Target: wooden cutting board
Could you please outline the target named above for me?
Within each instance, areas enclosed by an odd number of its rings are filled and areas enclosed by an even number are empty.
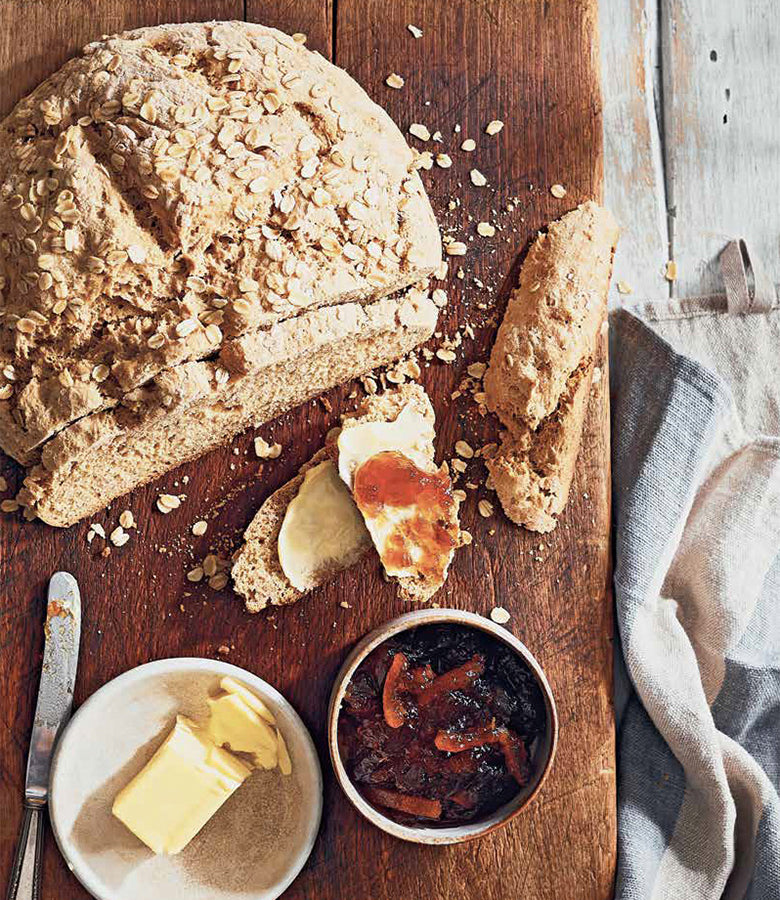
[[[606,898],[611,895],[615,857],[615,761],[611,691],[612,615],[609,591],[609,428],[606,359],[601,360],[602,379],[595,385],[570,503],[555,534],[541,537],[516,528],[499,513],[483,519],[476,500],[490,497],[483,487],[472,491],[461,515],[474,543],[460,553],[437,603],[484,613],[501,604],[513,614],[509,625],[544,665],[557,699],[562,729],[556,764],[543,790],[526,813],[506,828],[474,844],[432,849],[393,840],[358,817],[334,782],[324,743],[325,710],[331,681],[346,652],[367,630],[407,609],[370,560],[300,604],[250,617],[229,588],[219,592],[188,582],[184,574],[212,548],[228,554],[261,501],[318,449],[354,386],[339,389],[258,431],[285,447],[281,459],[261,465],[252,451],[253,432],[113,504],[95,519],[110,533],[123,509],[131,509],[139,526],[126,546],[103,555],[104,541],[86,542],[88,522],[62,531],[7,515],[0,520],[0,568],[4,592],[0,621],[0,809],[0,875],[7,877],[20,816],[25,759],[41,660],[43,603],[47,578],[58,568],[72,572],[81,584],[85,609],[77,705],[112,677],[140,663],[170,655],[218,656],[250,669],[277,686],[297,707],[318,741],[325,775],[325,810],[321,834],[308,864],[285,897],[325,900],[375,900],[543,898]],[[451,366],[434,359],[421,376],[437,408],[439,456],[449,457],[459,437],[479,446],[492,432],[465,397],[451,399],[468,363],[486,359],[520,257],[534,231],[587,197],[601,198],[602,150],[596,0],[208,0],[0,0],[0,115],[88,41],[102,34],[171,21],[245,18],[308,35],[308,44],[348,70],[404,129],[416,121],[443,135],[428,148],[450,154],[453,166],[422,173],[444,232],[467,242],[470,250],[450,266],[448,305],[440,317],[440,334],[452,337],[459,325],[472,324]],[[48,835],[43,896],[74,899],[88,896],[70,875]],[[187,493],[181,508],[164,517],[153,504],[160,492]],[[494,238],[477,237],[474,225],[483,219],[500,227]],[[383,83],[392,71],[407,79],[403,90],[392,90]],[[13,489],[20,473],[7,459],[0,469]],[[490,185],[475,188],[468,177],[472,167],[484,173]],[[207,534],[195,539],[189,529],[201,517],[209,522]],[[483,129],[494,118],[507,124],[492,138]],[[548,189],[554,182],[566,185],[566,198],[556,200]],[[467,477],[480,485],[485,472],[473,463]],[[466,136],[478,143],[473,154],[458,149]],[[423,38],[414,39],[407,24],[423,29]]]

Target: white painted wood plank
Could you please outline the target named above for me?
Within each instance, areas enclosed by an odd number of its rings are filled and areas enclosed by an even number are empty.
[[[616,257],[611,299],[612,305],[627,304],[636,299],[660,299],[669,295],[669,286],[663,275],[668,255],[668,247],[662,152],[656,109],[658,100],[656,78],[658,59],[658,0],[600,0],[600,24],[604,109],[605,205],[613,211],[621,225],[621,237]],[[620,280],[633,287],[633,295],[619,295],[615,286]]]
[[[744,236],[764,263],[774,283],[780,282],[780,39],[780,5],[777,0],[739,0],[716,2],[709,0],[662,0],[666,161],[669,207],[673,210],[672,245],[680,274],[674,290],[679,297],[722,290],[716,258],[728,240]]]

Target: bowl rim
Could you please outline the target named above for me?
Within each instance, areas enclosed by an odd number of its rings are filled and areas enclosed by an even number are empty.
[[[503,827],[528,807],[540,790],[550,771],[556,754],[559,726],[558,714],[552,690],[541,666],[527,647],[510,630],[477,613],[451,608],[439,608],[411,611],[385,622],[365,635],[350,652],[336,675],[330,697],[327,716],[327,736],[330,758],[338,783],[354,807],[373,824],[391,835],[407,841],[439,845],[464,842],[476,839]],[[514,797],[493,813],[488,819],[464,825],[436,828],[402,825],[382,814],[363,797],[350,779],[338,748],[338,720],[346,688],[356,669],[375,648],[397,634],[422,625],[446,622],[474,627],[493,636],[518,654],[532,671],[543,693],[547,716],[546,739],[549,749],[539,769],[535,783],[518,804]]]
[[[61,833],[56,788],[57,769],[62,755],[73,740],[84,711],[148,675],[157,676],[177,671],[201,671],[218,676],[230,675],[257,691],[275,707],[284,712],[300,735],[306,754],[306,764],[314,775],[315,791],[305,837],[288,870],[270,890],[276,892],[267,896],[280,897],[297,877],[309,858],[319,833],[323,809],[323,775],[318,753],[310,732],[296,710],[281,692],[256,674],[226,661],[204,657],[178,657],[168,657],[141,664],[125,671],[103,684],[88,697],[71,716],[58,739],[53,755],[49,783],[49,818],[57,846],[68,868],[87,891],[98,900],[112,900],[111,895],[105,893],[105,886],[67,836]]]

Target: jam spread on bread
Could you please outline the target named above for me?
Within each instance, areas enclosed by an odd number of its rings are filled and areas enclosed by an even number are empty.
[[[452,483],[445,471],[424,471],[400,451],[383,451],[367,459],[356,471],[353,486],[353,497],[374,537],[383,564],[388,574],[414,574],[424,579],[443,581],[453,553],[458,544],[457,506],[452,494]]]

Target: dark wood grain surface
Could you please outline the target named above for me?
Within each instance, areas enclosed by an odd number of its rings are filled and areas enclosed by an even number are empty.
[[[477,499],[492,497],[483,487],[471,491],[461,517],[475,539],[458,557],[437,603],[484,613],[501,604],[513,614],[509,625],[544,665],[557,699],[562,726],[557,762],[539,798],[511,826],[473,844],[446,848],[418,847],[389,838],[362,820],[336,787],[324,747],[324,715],[332,678],[350,646],[368,629],[406,610],[369,560],[300,604],[250,617],[229,588],[219,592],[187,582],[185,572],[212,549],[227,556],[261,501],[319,447],[326,431],[349,404],[350,386],[331,392],[327,406],[315,401],[258,430],[285,447],[281,459],[261,465],[252,452],[253,432],[115,503],[97,519],[109,532],[124,509],[132,510],[139,526],[126,546],[103,555],[104,541],[86,542],[89,522],[61,531],[6,515],[0,519],[0,808],[0,875],[7,876],[19,821],[25,759],[41,659],[45,581],[57,568],[72,571],[82,586],[85,613],[77,704],[118,673],[150,659],[179,655],[220,656],[251,670],[278,686],[300,711],[320,746],[326,783],[323,827],[310,861],[285,897],[325,900],[414,900],[427,895],[452,900],[527,898],[605,898],[611,895],[615,854],[615,791],[611,664],[612,617],[609,590],[608,380],[604,376],[594,390],[571,500],[555,534],[542,537],[515,528],[499,512],[487,519],[477,513]],[[596,0],[246,0],[0,0],[0,115],[91,38],[132,27],[192,19],[244,18],[308,34],[308,45],[337,60],[406,129],[413,120],[441,132],[442,141],[427,148],[451,155],[453,166],[422,173],[444,232],[469,243],[468,254],[451,265],[439,334],[450,337],[468,322],[474,337],[465,334],[455,364],[430,363],[421,376],[437,408],[439,456],[450,457],[455,440],[464,436],[476,447],[493,432],[465,397],[450,399],[469,363],[486,359],[519,257],[534,231],[584,198],[601,196],[602,167]],[[48,835],[43,897],[72,900],[88,896],[69,874]],[[187,493],[181,508],[163,517],[153,505],[159,492]],[[478,238],[474,225],[483,219],[500,226],[495,238]],[[485,173],[489,186],[477,188],[468,180],[471,167]],[[507,123],[498,136],[484,135],[484,125],[494,118]],[[391,71],[407,79],[400,92],[383,84]],[[210,523],[206,535],[194,539],[189,529],[201,517]],[[18,469],[5,459],[1,469],[13,489]],[[466,479],[480,484],[485,473],[474,463]],[[569,191],[562,201],[548,191],[558,181]],[[470,155],[458,148],[467,136],[478,144]],[[406,28],[411,22],[425,32],[417,41]]]

